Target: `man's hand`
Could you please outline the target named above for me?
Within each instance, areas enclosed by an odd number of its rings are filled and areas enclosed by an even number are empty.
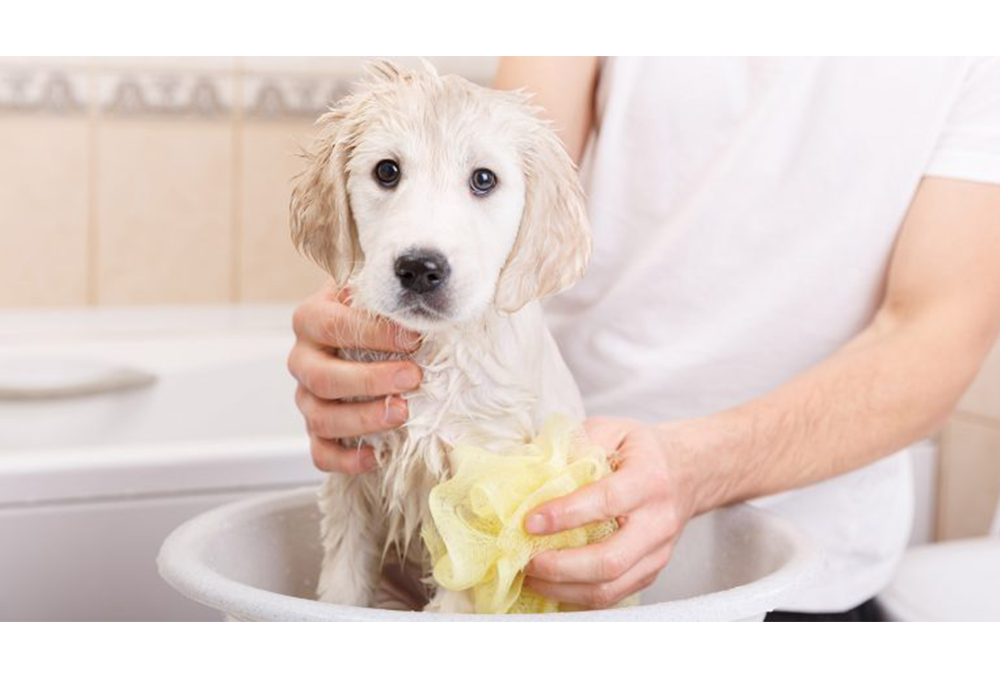
[[[609,607],[650,585],[670,558],[675,542],[696,508],[690,465],[682,449],[670,443],[668,427],[649,426],[633,420],[593,418],[586,422],[587,434],[611,455],[618,466],[612,475],[562,498],[547,502],[525,517],[525,527],[531,534],[547,534],[617,517],[620,528],[603,542],[580,548],[545,552],[534,558],[526,569],[526,586],[543,595],[569,604],[593,608]]]
[[[372,447],[344,446],[338,439],[351,438],[400,426],[408,417],[406,401],[397,394],[417,389],[421,379],[421,370],[411,361],[361,362],[347,361],[334,356],[334,350],[355,348],[397,353],[409,353],[419,345],[419,336],[349,306],[350,300],[346,290],[339,291],[331,284],[301,304],[295,311],[293,320],[296,342],[288,358],[288,368],[297,381],[296,404],[306,419],[313,461],[319,470],[355,474],[366,472],[376,467]],[[352,401],[359,398],[374,399],[362,402]]]

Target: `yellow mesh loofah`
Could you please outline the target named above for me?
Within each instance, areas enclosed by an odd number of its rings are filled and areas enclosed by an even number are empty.
[[[559,611],[559,603],[522,589],[523,569],[534,555],[545,550],[577,547],[603,539],[616,529],[614,521],[593,524],[548,536],[528,535],[522,527],[525,514],[542,503],[567,494],[608,474],[611,470],[603,450],[588,441],[581,427],[565,416],[554,415],[547,420],[540,435],[531,443],[504,453],[492,453],[473,446],[457,446],[450,455],[454,477],[436,486],[430,493],[431,522],[424,523],[422,535],[432,559],[434,580],[444,588],[457,591],[473,589],[476,613],[539,613]]]

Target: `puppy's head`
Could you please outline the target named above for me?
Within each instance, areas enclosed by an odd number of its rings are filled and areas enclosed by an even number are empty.
[[[453,76],[439,76],[430,69],[413,72],[384,61],[374,63],[360,90],[346,98],[320,119],[323,131],[306,155],[308,166],[294,188],[291,204],[292,237],[296,245],[343,285],[351,285],[355,303],[415,330],[427,331],[476,319],[491,307],[512,313],[529,302],[563,290],[582,276],[591,247],[584,203],[574,166],[554,133],[521,93],[492,91]]]

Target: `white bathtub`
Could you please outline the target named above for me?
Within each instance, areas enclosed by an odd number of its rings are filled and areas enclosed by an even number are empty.
[[[293,403],[294,384],[284,365],[291,339],[289,307],[122,309],[0,312],[0,417],[0,619],[212,619],[217,615],[180,597],[157,577],[154,561],[160,542],[176,525],[199,512],[243,496],[318,483],[320,476],[311,465],[302,421]],[[69,380],[70,390],[99,369],[105,364],[155,376],[154,383],[111,392],[46,399],[46,391],[59,391],[59,377]],[[34,398],[18,401],[9,389],[15,370]]]

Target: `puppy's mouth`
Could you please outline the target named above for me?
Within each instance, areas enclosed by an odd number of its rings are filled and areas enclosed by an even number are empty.
[[[420,296],[414,297],[413,296],[407,297],[405,296],[400,299],[396,313],[404,317],[417,319],[427,322],[445,322],[451,319],[447,310],[447,304],[439,301],[435,302]]]

